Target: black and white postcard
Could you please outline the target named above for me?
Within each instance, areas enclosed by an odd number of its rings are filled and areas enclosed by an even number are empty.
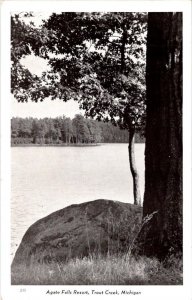
[[[190,286],[192,265],[191,212],[191,12],[191,1],[80,1],[5,1],[1,6],[1,189],[1,295],[3,300],[20,299],[73,299],[107,298],[114,297],[121,299],[191,299],[192,295]]]

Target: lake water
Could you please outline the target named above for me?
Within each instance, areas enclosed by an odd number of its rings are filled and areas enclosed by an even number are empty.
[[[18,147],[12,148],[12,158],[11,175],[12,179],[11,188],[11,254],[13,256],[24,234],[30,225],[39,219],[57,210],[72,204],[80,203],[97,199],[107,199],[133,203],[132,179],[129,168],[128,151],[127,144],[102,144],[104,145],[93,147]],[[144,185],[144,144],[136,144],[135,147],[137,165],[140,175],[140,184],[141,194],[143,197]]]

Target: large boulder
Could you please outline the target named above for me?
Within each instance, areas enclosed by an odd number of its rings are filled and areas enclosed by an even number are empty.
[[[19,264],[26,267],[35,262],[44,263],[48,263],[56,261],[64,261],[76,257],[82,257],[98,253],[103,254],[127,251],[130,243],[138,232],[141,220],[142,208],[132,204],[115,201],[101,199],[76,205],[72,205],[51,214],[46,217],[39,220],[29,227],[22,240],[17,250],[12,263],[12,272],[17,271]]]

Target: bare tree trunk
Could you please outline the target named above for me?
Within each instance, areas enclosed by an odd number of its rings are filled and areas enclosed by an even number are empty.
[[[141,198],[139,184],[139,176],[136,165],[135,156],[135,151],[134,147],[135,141],[135,131],[134,129],[130,129],[129,132],[129,143],[128,148],[129,158],[130,168],[133,180],[133,185],[134,203],[136,205],[141,205]]]
[[[156,211],[157,212],[146,226],[140,239],[143,240],[142,252],[146,255],[154,255],[163,259],[167,254],[182,253],[182,13],[149,13],[148,20],[147,62],[147,114],[146,137],[145,166],[145,191],[143,207],[143,215],[144,217]]]

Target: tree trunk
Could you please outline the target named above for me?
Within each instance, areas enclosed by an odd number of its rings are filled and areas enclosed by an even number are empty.
[[[157,211],[150,221],[146,224],[145,229],[140,237],[143,242],[143,247],[142,252],[146,255],[154,255],[163,259],[167,254],[182,253],[182,13],[149,13],[148,20],[147,62],[147,113],[146,136],[145,169],[145,191],[143,207],[143,217]]]
[[[135,151],[134,147],[135,141],[135,131],[134,129],[130,129],[129,132],[129,141],[128,150],[129,156],[130,168],[133,180],[133,186],[134,204],[137,205],[141,205],[141,200],[139,184],[139,176],[136,165],[135,158]]]

